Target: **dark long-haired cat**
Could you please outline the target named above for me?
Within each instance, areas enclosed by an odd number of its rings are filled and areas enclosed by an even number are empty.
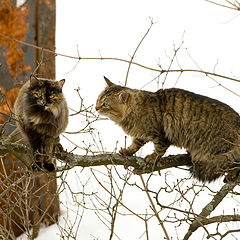
[[[51,155],[54,153],[62,150],[59,140],[59,136],[66,128],[68,121],[68,110],[66,101],[62,92],[62,88],[65,81],[64,79],[59,81],[41,79],[34,76],[31,76],[29,81],[24,84],[22,88],[21,88],[14,105],[14,112],[17,119],[16,123],[18,128],[23,136],[29,143],[33,151],[35,158],[35,162],[32,168],[44,168],[50,171],[54,171],[54,165],[51,161]]]
[[[226,172],[230,171],[226,180],[234,180],[238,176],[239,170],[233,169],[240,161],[240,117],[234,110],[227,105],[219,101],[187,91],[180,89],[173,88],[151,92],[127,88],[115,84],[106,78],[107,88],[99,95],[96,105],[96,109],[99,113],[108,117],[123,128],[126,133],[133,137],[132,143],[128,148],[120,150],[122,154],[131,155],[138,151],[145,143],[150,141],[154,143],[155,151],[150,155],[145,158],[147,162],[153,162],[164,154],[168,147],[172,145],[185,148],[191,156],[193,165],[190,169],[194,177],[204,182],[210,182],[215,180]]]

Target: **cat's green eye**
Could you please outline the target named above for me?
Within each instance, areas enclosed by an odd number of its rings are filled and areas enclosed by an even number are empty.
[[[37,98],[41,97],[41,92],[37,91],[35,92],[33,92],[33,96]]]
[[[48,97],[52,100],[55,100],[56,98],[56,96],[55,95],[51,95]]]
[[[108,108],[110,106],[106,103],[104,103],[103,102],[102,107]]]

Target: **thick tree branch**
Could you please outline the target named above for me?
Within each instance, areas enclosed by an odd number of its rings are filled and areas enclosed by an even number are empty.
[[[80,155],[65,153],[67,154],[58,154],[57,157],[60,160],[66,163],[66,167],[60,168],[58,170],[63,170],[71,168],[77,166],[86,167],[104,165],[124,165],[131,166],[135,168],[140,168],[144,167],[144,171],[149,172],[157,171],[162,170],[168,168],[186,165],[191,165],[191,159],[188,154],[174,155],[162,158],[153,166],[147,166],[143,158],[134,156],[124,156],[116,153],[110,154],[87,155]]]
[[[170,155],[170,156],[161,158],[154,166],[148,166],[143,158],[134,156],[128,157],[116,153],[110,154],[84,155],[80,155],[69,153],[63,153],[55,155],[59,160],[66,165],[57,168],[57,171],[63,171],[68,170],[76,166],[87,167],[105,165],[124,165],[131,166],[135,168],[143,168],[147,172],[159,171],[168,168],[186,165],[191,165],[191,158],[189,154]],[[186,240],[200,227],[213,223],[219,222],[240,221],[240,215],[225,215],[208,218],[208,217],[221,202],[228,193],[233,190],[234,187],[240,183],[240,179],[236,180],[238,181],[226,183],[215,195],[211,201],[203,208],[201,212],[193,221],[183,239]],[[11,153],[16,155],[23,154],[31,155],[31,150],[27,145],[7,142],[3,140],[0,140],[0,155]]]
[[[17,153],[30,154],[31,152],[30,148],[23,144],[19,144],[8,142],[3,139],[0,139],[0,155],[3,155],[7,153]]]
[[[238,178],[238,180],[233,182],[229,182],[224,185],[223,186],[215,195],[211,201],[204,207],[199,215],[199,217],[196,217],[194,221],[191,224],[188,231],[184,237],[184,240],[187,240],[193,233],[195,231],[200,227],[204,225],[207,225],[218,221],[221,222],[234,221],[238,221],[240,220],[240,216],[239,215],[235,215],[229,216],[230,215],[207,218],[215,209],[222,201],[230,191],[232,191],[234,187],[240,183],[240,178]]]
[[[124,165],[131,166],[135,168],[139,168],[145,167],[146,172],[149,172],[161,170],[168,168],[186,165],[191,165],[191,158],[189,154],[173,155],[162,158],[153,166],[146,166],[146,163],[143,158],[134,156],[129,157],[121,155],[116,153],[110,154],[86,155],[79,155],[68,153],[63,153],[55,155],[59,160],[67,164],[63,167],[59,167],[56,171],[61,171],[70,169],[76,166],[86,167],[104,165]],[[20,153],[25,154],[31,154],[30,148],[23,144],[11,143],[0,140],[0,156],[7,153],[18,154]]]

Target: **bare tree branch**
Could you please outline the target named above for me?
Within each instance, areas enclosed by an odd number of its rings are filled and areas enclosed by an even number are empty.
[[[100,57],[82,57],[78,56],[78,57],[68,55],[54,52],[54,51],[48,49],[42,48],[32,44],[12,38],[1,33],[0,32],[0,36],[9,40],[23,44],[23,45],[31,47],[39,50],[44,52],[51,53],[56,56],[59,56],[79,60],[77,61],[84,60],[95,60],[99,61],[100,60],[107,60],[124,62],[129,64],[130,63],[137,66],[145,69],[163,74],[166,73],[173,73],[194,72],[201,73],[207,76],[209,75],[237,82],[240,82],[240,79],[234,78],[219,74],[211,72],[201,70],[193,69],[174,69],[170,70],[164,69],[158,69],[140,64],[139,63],[119,58]]]
[[[3,155],[7,153],[20,153],[27,154],[31,153],[31,152],[30,148],[23,144],[9,143],[11,142],[4,141],[4,139],[0,139],[0,155]]]
[[[162,158],[153,166],[146,166],[146,163],[143,158],[134,156],[124,156],[116,153],[110,154],[86,155],[80,155],[68,153],[62,153],[56,155],[57,158],[66,164],[66,166],[57,168],[57,171],[61,171],[70,169],[76,166],[86,167],[104,165],[126,165],[131,166],[135,168],[140,168],[144,167],[144,170],[147,172],[157,171],[173,167],[181,166],[186,165],[191,165],[191,158],[189,154],[171,155],[167,157]],[[5,142],[2,140],[0,140],[0,155],[8,153],[16,154],[19,153],[26,154],[30,154],[31,152],[30,148],[25,145],[21,144]]]
[[[231,1],[233,2],[226,0],[225,0],[226,4],[222,4],[209,0],[204,0],[206,1],[213,4],[226,8],[233,10],[235,10],[240,11],[240,3],[237,1]],[[226,5],[228,4],[231,6]]]
[[[170,240],[169,234],[164,224],[164,221],[162,221],[156,208],[152,198],[151,197],[149,193],[148,188],[141,174],[140,177],[140,178],[143,185],[144,189],[146,193],[152,209],[154,213],[154,214],[158,221],[164,233],[165,237],[165,239]]]
[[[124,87],[125,85],[126,87],[127,83],[128,78],[131,65],[132,62],[139,48],[143,42],[144,40],[147,36],[151,29],[153,25],[154,24],[152,18],[151,21],[150,25],[148,29],[142,38],[134,51],[133,55],[131,57],[128,67],[126,76],[125,81]]]
[[[222,201],[230,191],[232,191],[234,187],[240,183],[240,177],[237,181],[233,182],[226,183],[216,194],[213,198],[202,210],[198,217],[196,217],[190,226],[188,231],[184,237],[184,240],[187,240],[192,234],[195,231],[200,227],[204,226],[202,225],[207,225],[212,223],[219,222],[239,221],[240,219],[240,215],[230,215],[218,216],[210,218],[207,218],[215,209]]]

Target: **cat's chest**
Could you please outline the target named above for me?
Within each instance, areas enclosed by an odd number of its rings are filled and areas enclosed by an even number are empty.
[[[154,135],[155,136],[159,131],[159,124],[158,124],[156,119],[152,119],[149,115],[137,115],[139,116],[133,115],[135,116],[132,116],[127,119],[125,119],[124,124],[121,125],[121,126],[126,133],[127,134],[133,137],[143,139],[147,141],[151,141]]]
[[[56,119],[54,115],[50,113],[42,112],[37,112],[39,113],[29,114],[27,117],[27,123],[28,121],[31,125],[35,126],[43,124],[54,125],[56,124]]]

